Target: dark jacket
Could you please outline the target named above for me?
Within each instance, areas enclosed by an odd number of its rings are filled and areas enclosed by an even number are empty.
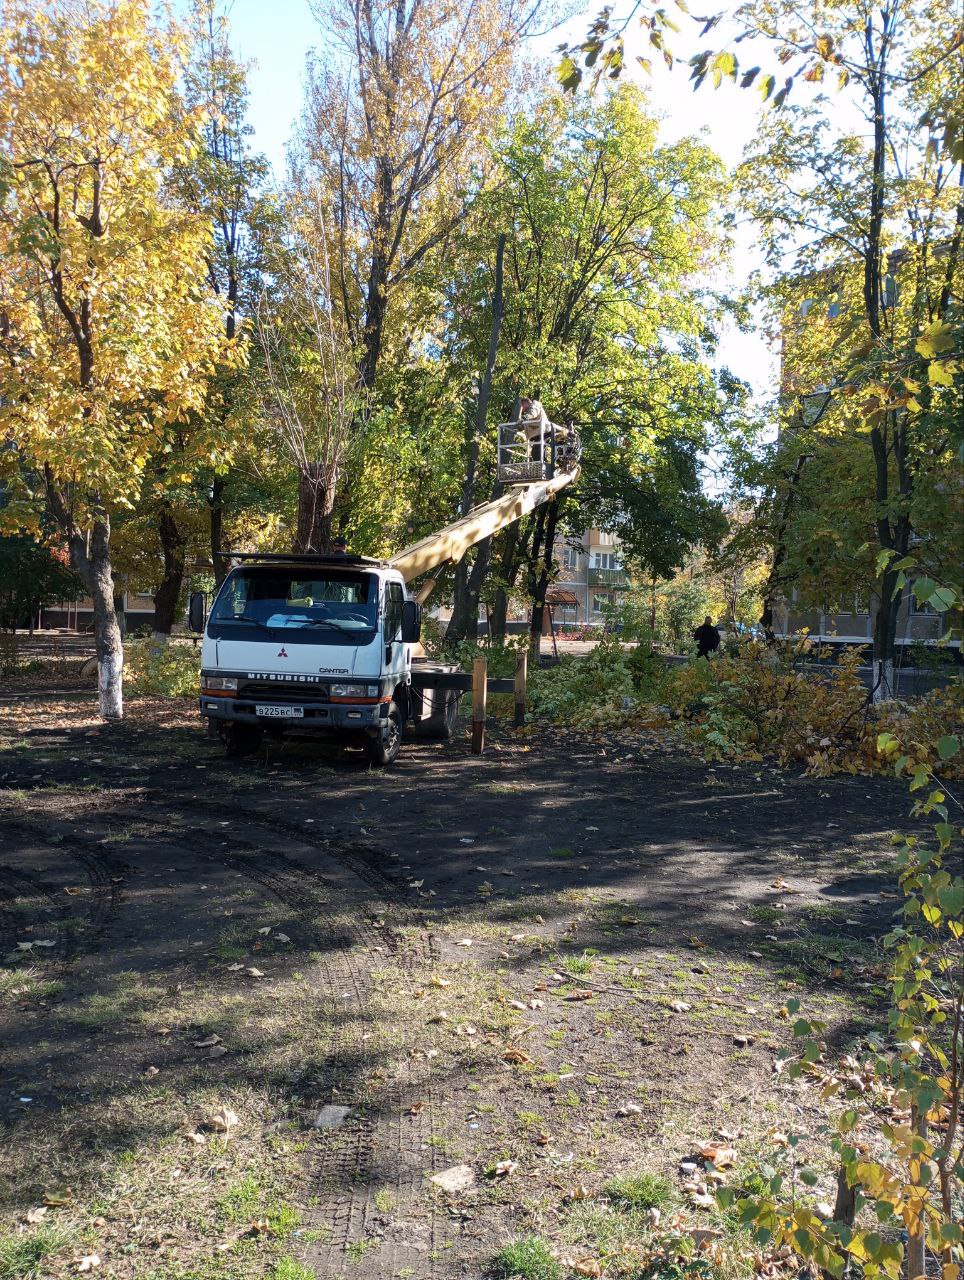
[[[714,625],[703,624],[693,632],[697,644],[699,656],[703,656],[720,648],[721,639],[719,631]]]

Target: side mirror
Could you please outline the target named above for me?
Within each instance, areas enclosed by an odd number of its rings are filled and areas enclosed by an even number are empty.
[[[421,625],[421,607],[415,600],[404,600],[402,609],[401,638],[404,643],[416,643],[420,639]]]
[[[192,592],[189,597],[188,618],[189,629],[194,633],[203,634],[206,619],[205,596],[203,592]]]

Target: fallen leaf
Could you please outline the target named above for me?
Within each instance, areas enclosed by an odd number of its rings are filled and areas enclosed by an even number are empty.
[[[29,1224],[35,1224],[41,1222],[47,1212],[47,1206],[38,1206],[28,1210],[25,1215],[25,1221]]]
[[[496,1177],[507,1177],[516,1171],[518,1167],[518,1162],[510,1159],[505,1159],[497,1163],[492,1170],[492,1175]]]
[[[583,1201],[590,1199],[592,1194],[584,1185],[579,1184],[566,1195],[565,1199],[572,1202]]]
[[[528,1009],[534,1010],[543,1008],[545,1003],[542,999],[536,998],[531,998],[528,1002]]]
[[[509,1001],[508,1002],[509,1006],[518,1010],[525,1011],[528,1007],[525,1002],[514,999]]]
[[[144,1076],[148,1078],[153,1078],[159,1074],[159,1068],[150,1064],[144,1071]]]
[[[470,939],[463,939],[459,941],[454,945],[465,947],[469,947],[473,945],[472,940]]]
[[[206,1056],[209,1059],[217,1059],[227,1054],[228,1052],[227,1048],[223,1045],[216,1045],[211,1048]]]
[[[208,1127],[216,1131],[229,1135],[231,1130],[239,1124],[239,1118],[235,1112],[227,1107],[222,1107],[205,1122]]]
[[[681,1000],[673,1000],[669,1006],[673,1011],[681,1013],[686,1012],[691,1010],[691,1005]]]
[[[708,1143],[698,1146],[699,1155],[704,1159],[711,1162],[718,1168],[730,1168],[737,1160],[737,1151],[731,1147],[722,1146],[712,1143]]]
[[[602,1267],[599,1261],[592,1257],[584,1257],[573,1261],[572,1268],[576,1274],[589,1277],[602,1277],[603,1273]]]
[[[597,993],[591,990],[580,989],[569,993],[563,998],[567,1001],[586,1001],[594,998]]]
[[[249,975],[255,978],[260,978],[265,976],[263,972],[257,968],[249,965],[245,970]]]
[[[624,1117],[632,1115],[642,1114],[643,1108],[637,1104],[633,1103],[628,1103],[616,1110],[617,1117]]]
[[[451,986],[451,980],[438,976],[434,976],[431,980],[430,985],[437,988],[445,988]]]
[[[269,926],[267,927],[259,928],[257,931],[259,935],[265,936],[271,933],[271,927]]]
[[[275,933],[275,941],[283,943],[289,943],[291,940],[289,936],[281,932]]]
[[[195,1048],[209,1048],[220,1043],[222,1038],[217,1034],[213,1034],[202,1040],[193,1042]]]
[[[196,1131],[185,1132],[184,1137],[189,1141],[196,1145],[204,1145],[207,1141],[206,1135]]]
[[[101,1259],[97,1253],[93,1253],[88,1255],[84,1255],[77,1264],[77,1268],[78,1272],[90,1272],[101,1265]]]
[[[236,972],[240,971],[245,967],[239,963],[234,963],[227,966],[227,970],[232,972]]]
[[[521,1050],[514,1047],[508,1047],[502,1054],[503,1060],[509,1063],[530,1065],[534,1062],[530,1057]]]
[[[417,1100],[410,1105],[406,1113],[413,1116],[417,1116],[423,1111],[426,1104],[424,1100]]]

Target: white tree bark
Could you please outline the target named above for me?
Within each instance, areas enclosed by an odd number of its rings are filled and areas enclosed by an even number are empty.
[[[891,700],[896,697],[895,673],[893,660],[875,660],[873,664],[873,702],[877,703]]]
[[[123,718],[123,704],[122,681],[123,659],[122,649],[104,655],[98,662],[99,711],[103,719],[107,721],[119,720]]]

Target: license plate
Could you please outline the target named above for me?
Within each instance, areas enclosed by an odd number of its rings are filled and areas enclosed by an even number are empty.
[[[256,716],[284,718],[304,718],[304,708],[298,706],[263,705],[257,704],[255,705]]]

